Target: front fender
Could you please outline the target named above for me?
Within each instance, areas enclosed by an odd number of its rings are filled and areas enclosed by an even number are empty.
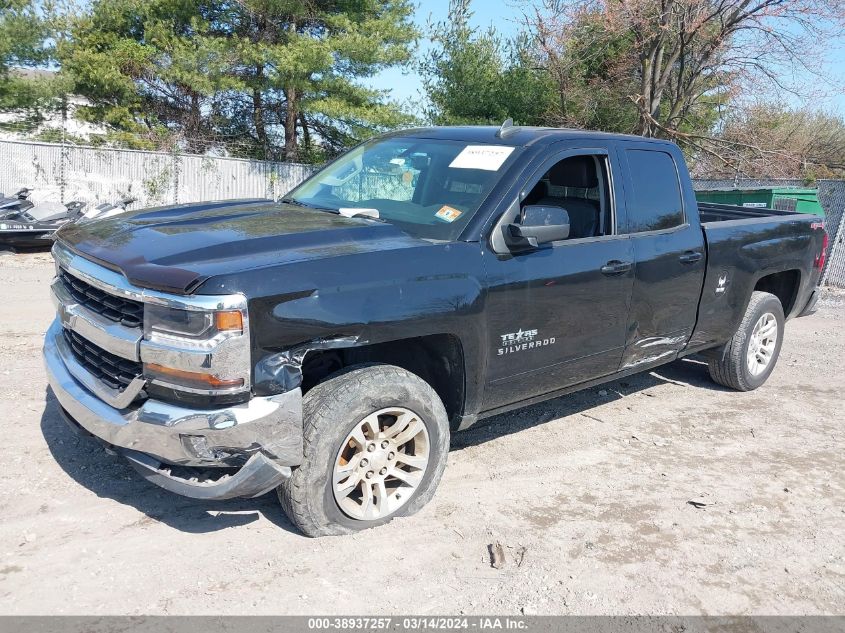
[[[298,263],[271,270],[251,271],[246,278],[227,282],[226,288],[237,287],[249,297],[250,329],[253,339],[254,384],[275,391],[298,386],[301,363],[309,351],[379,344],[436,334],[449,334],[461,340],[467,377],[468,405],[480,387],[484,364],[482,341],[486,340],[486,325],[483,315],[484,291],[480,248],[477,243],[433,244],[381,253],[362,253]]]

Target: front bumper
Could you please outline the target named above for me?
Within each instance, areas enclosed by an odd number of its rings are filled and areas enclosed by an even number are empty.
[[[247,403],[208,410],[188,408],[148,399],[121,409],[114,408],[95,395],[78,377],[84,378],[86,371],[74,358],[63,336],[61,324],[57,319],[47,331],[43,352],[49,383],[66,416],[84,430],[125,455],[147,479],[169,490],[187,496],[206,499],[221,499],[239,496],[257,496],[273,488],[290,474],[290,468],[302,462],[302,405],[301,390],[297,389],[275,396],[253,398]]]

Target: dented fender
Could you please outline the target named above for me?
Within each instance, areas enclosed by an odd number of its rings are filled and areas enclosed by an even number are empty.
[[[283,393],[300,387],[302,383],[302,367],[306,354],[313,351],[332,349],[346,348],[361,344],[357,337],[340,337],[333,339],[320,339],[308,342],[277,353],[268,355],[258,361],[254,369],[254,383],[256,392],[266,395]]]
[[[311,353],[330,350],[359,349],[364,357],[369,347],[428,336],[450,336],[460,341],[465,380],[464,411],[479,407],[486,366],[486,335],[484,272],[480,246],[476,243],[415,243],[404,247],[373,252],[342,252],[333,256],[294,262],[215,278],[202,285],[201,292],[211,294],[225,288],[227,292],[240,292],[250,298],[248,307],[252,340],[253,392],[257,395],[274,395],[300,386],[303,379],[302,368]]]

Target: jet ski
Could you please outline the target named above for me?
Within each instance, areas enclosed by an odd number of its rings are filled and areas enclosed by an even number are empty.
[[[65,224],[104,218],[124,212],[129,203],[136,201],[132,198],[123,198],[116,202],[97,205],[87,210],[85,202],[73,201],[66,204],[50,201],[45,201],[34,205],[27,200],[25,205],[15,205],[10,202],[6,209],[0,204],[0,250],[12,251],[23,249],[31,249],[52,246],[54,233]]]
[[[124,197],[113,203],[103,203],[95,206],[85,211],[77,221],[80,222],[86,222],[91,220],[108,218],[126,211],[126,207],[137,200],[133,197]]]
[[[10,196],[6,196],[0,192],[0,217],[9,211],[20,210],[30,208],[35,205],[28,199],[33,191],[27,188],[23,188]]]
[[[66,205],[56,202],[45,201],[25,208],[0,208],[0,248],[7,250],[27,249],[51,246],[53,234],[62,226],[79,218],[84,207],[84,203],[72,202]]]

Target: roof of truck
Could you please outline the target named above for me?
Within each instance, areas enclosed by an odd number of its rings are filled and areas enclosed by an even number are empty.
[[[387,136],[403,136],[451,140],[476,143],[521,146],[529,145],[539,142],[549,143],[566,139],[583,138],[595,138],[635,140],[639,142],[651,142],[665,144],[669,141],[638,136],[577,129],[522,126],[503,127],[493,126],[444,126],[442,127],[424,127],[401,130],[392,133]],[[498,134],[503,129],[507,130],[503,137]]]

